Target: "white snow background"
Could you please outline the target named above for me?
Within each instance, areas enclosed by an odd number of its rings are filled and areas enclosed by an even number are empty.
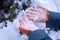
[[[28,40],[28,37],[25,35],[21,35],[19,32],[18,25],[19,27],[19,22],[20,16],[21,18],[24,14],[25,16],[25,11],[23,10],[18,10],[20,11],[17,16],[15,20],[14,18],[14,22],[11,22],[7,20],[7,26],[9,27],[5,27],[2,29],[0,29],[0,40]],[[40,5],[43,7],[48,9],[49,11],[60,12],[60,0],[31,0],[32,3],[31,6],[34,7],[39,4]],[[49,30],[49,28],[46,28],[46,24],[44,23],[36,23],[37,26],[42,29],[45,29],[45,32],[54,40],[55,40],[59,39],[60,40],[60,35],[60,31],[54,32],[56,31],[50,30],[49,35],[47,30]],[[19,0],[18,1],[16,0],[19,4],[18,3],[19,7],[23,8],[22,7],[22,3],[23,2],[26,2],[26,0],[22,0],[22,2],[20,2],[19,1]],[[3,21],[1,24],[0,22],[0,26],[1,28],[4,23]],[[17,10],[16,9],[16,11],[17,11]]]

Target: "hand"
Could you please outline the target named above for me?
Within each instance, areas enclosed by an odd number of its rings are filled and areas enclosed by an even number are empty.
[[[27,8],[26,14],[27,12],[26,16],[27,16],[29,20],[31,20],[35,22],[45,22],[49,20],[49,13],[47,9],[40,7],[42,6],[37,6],[36,8],[32,8],[32,7],[28,9]]]
[[[39,29],[39,28],[34,25],[34,23],[25,16],[23,17],[19,20],[20,24],[19,29],[24,33],[27,35],[29,35],[31,31],[33,31]]]

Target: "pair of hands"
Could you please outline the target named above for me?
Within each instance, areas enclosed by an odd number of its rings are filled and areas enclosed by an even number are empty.
[[[35,8],[31,7],[27,9],[26,13],[28,13],[26,15],[19,19],[21,20],[19,20],[20,24],[19,29],[24,33],[27,35],[29,35],[31,31],[38,30],[40,28],[36,27],[37,26],[33,23],[36,22],[44,22],[48,21],[49,17],[49,13],[47,9],[40,7],[42,6],[38,6]]]

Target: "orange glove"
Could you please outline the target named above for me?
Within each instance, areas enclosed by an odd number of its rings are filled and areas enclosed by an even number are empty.
[[[50,15],[48,10],[38,5],[36,8],[32,8],[32,7],[27,9],[26,13],[27,12],[26,16],[29,17],[27,18],[35,22],[45,22],[49,20],[49,17]]]
[[[36,27],[34,23],[25,16],[23,17],[19,20],[20,22],[19,30],[21,31],[28,36],[32,31],[39,29],[40,28]]]

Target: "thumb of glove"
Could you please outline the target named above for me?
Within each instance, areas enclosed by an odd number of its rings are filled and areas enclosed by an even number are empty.
[[[27,35],[28,37],[31,32],[31,30],[28,30],[21,27],[19,27],[19,30],[23,31],[21,32]]]

